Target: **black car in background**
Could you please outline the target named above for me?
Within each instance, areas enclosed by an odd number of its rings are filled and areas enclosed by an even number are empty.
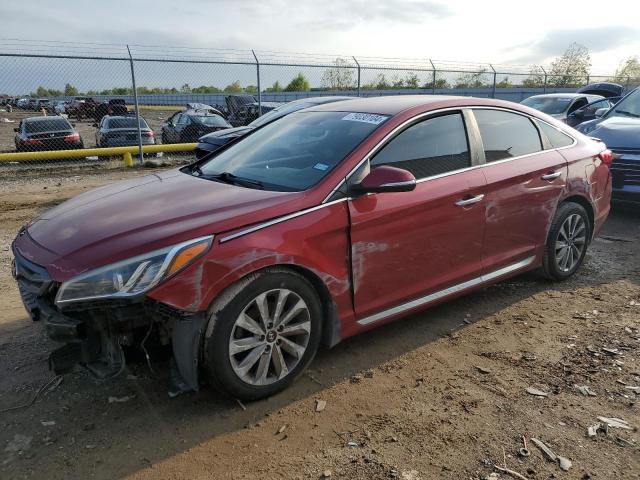
[[[324,96],[320,97],[313,97],[296,100],[280,105],[276,108],[252,121],[249,125],[232,128],[223,131],[210,133],[198,139],[198,144],[195,151],[196,159],[201,159],[225,145],[233,140],[246,134],[252,130],[272,122],[289,114],[305,108],[326,103],[330,103],[350,99],[354,97],[342,96]]]
[[[637,88],[624,97],[614,106],[599,118],[581,124],[575,129],[584,134],[602,140],[614,154],[614,160],[610,168],[612,179],[612,199],[615,204],[625,204],[636,208],[640,207],[640,88]]]
[[[93,124],[98,127],[96,134],[96,146],[102,147],[134,146],[138,145],[138,130],[136,126],[136,117],[131,115],[127,116],[113,116],[107,115],[101,118],[100,124]],[[141,140],[143,145],[151,145],[155,144],[155,134],[144,119],[140,117],[140,122]]]
[[[531,96],[519,103],[543,112],[567,124],[570,118],[573,113],[594,102],[599,101],[606,100],[602,95],[592,95],[580,93],[551,93]]]
[[[77,149],[83,148],[83,142],[79,134],[65,118],[58,116],[42,116],[26,118],[21,121],[18,127],[13,130],[16,132],[15,139],[15,144],[17,152],[34,151]]]
[[[184,111],[175,113],[163,124],[161,133],[162,143],[183,143],[196,142],[199,137],[208,133],[231,128],[231,124],[222,116],[207,109],[189,109]]]

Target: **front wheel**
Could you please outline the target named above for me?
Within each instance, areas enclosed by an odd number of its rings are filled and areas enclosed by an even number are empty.
[[[580,204],[569,202],[560,205],[550,228],[544,254],[542,270],[545,277],[552,280],[559,281],[564,280],[572,276],[583,263],[589,241],[591,229],[588,214]]]
[[[213,328],[207,335],[205,347],[205,365],[214,384],[235,398],[253,400],[272,395],[290,385],[302,372],[315,356],[320,340],[322,311],[320,301],[314,288],[305,278],[293,272],[281,270],[267,270],[248,284],[221,310],[212,315]]]

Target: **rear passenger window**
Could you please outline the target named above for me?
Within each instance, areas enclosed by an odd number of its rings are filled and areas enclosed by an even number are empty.
[[[484,147],[486,162],[491,162],[506,159],[537,152],[542,150],[541,140],[538,131],[530,119],[525,116],[498,110],[489,110],[479,109],[474,111]]]
[[[372,168],[382,165],[389,165],[408,170],[418,179],[424,178],[465,168],[471,166],[470,156],[465,129],[461,114],[455,113],[428,119],[412,126],[401,133],[383,148],[370,162]]]
[[[571,145],[574,141],[573,138],[548,124],[541,121],[537,122],[542,131],[547,137],[553,148],[559,148]]]

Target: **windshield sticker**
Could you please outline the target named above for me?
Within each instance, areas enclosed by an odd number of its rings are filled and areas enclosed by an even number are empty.
[[[329,167],[329,165],[321,163],[316,163],[313,168],[322,171],[326,171]]]
[[[375,124],[379,124],[386,120],[389,117],[382,115],[373,114],[365,113],[350,113],[342,118],[342,120],[354,121]]]

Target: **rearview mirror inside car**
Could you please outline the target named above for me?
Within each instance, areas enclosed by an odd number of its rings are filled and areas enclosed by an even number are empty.
[[[403,169],[387,165],[383,165],[373,169],[360,183],[351,186],[352,193],[357,194],[393,192],[405,192],[414,190],[416,185],[416,179],[412,173]]]

